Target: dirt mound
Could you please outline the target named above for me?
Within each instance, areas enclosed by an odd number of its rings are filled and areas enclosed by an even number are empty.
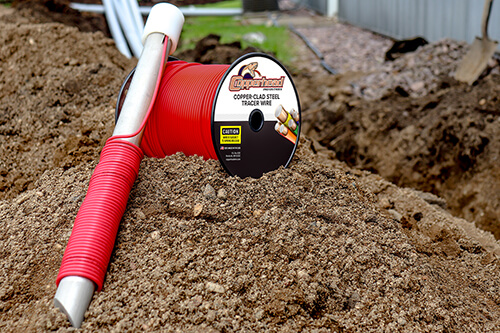
[[[253,52],[263,52],[255,47],[249,47],[242,49],[241,43],[238,41],[232,43],[222,44],[220,42],[220,35],[210,34],[197,42],[195,48],[175,54],[177,58],[189,62],[196,62],[206,64],[231,64],[240,57],[245,54]]]
[[[176,154],[161,160],[145,159],[129,200],[102,292],[95,294],[83,325],[83,331],[194,330],[219,331],[397,331],[416,332],[439,331],[492,331],[500,325],[500,244],[489,234],[475,228],[470,222],[453,217],[443,209],[443,200],[431,194],[398,187],[371,173],[354,170],[334,159],[333,153],[314,141],[302,138],[296,156],[288,169],[275,170],[258,179],[230,177],[216,161]],[[123,57],[101,33],[85,33],[57,24],[4,24],[0,12],[0,98],[2,109],[0,124],[3,198],[0,202],[0,276],[0,328],[1,332],[72,330],[65,316],[54,307],[55,280],[68,238],[103,143],[113,127],[114,105],[120,84],[134,64]],[[305,97],[323,93],[316,90]],[[341,78],[327,78],[327,83]]]
[[[2,32],[0,36],[0,101],[3,110],[0,116],[0,135],[2,136],[0,174],[0,199],[12,197],[27,189],[33,188],[33,183],[45,170],[59,166],[68,168],[82,161],[95,160],[104,140],[111,134],[113,126],[113,115],[117,92],[123,79],[133,67],[135,61],[128,60],[117,53],[113,41],[104,37],[101,33],[79,34],[77,29],[57,24],[28,24],[20,26],[0,23]]]
[[[459,330],[466,326],[477,331],[490,331],[499,324],[500,307],[497,253],[500,247],[490,238],[471,237],[449,214],[427,203],[412,192],[405,192],[378,177],[316,162],[316,158],[308,149],[311,143],[303,140],[299,151],[290,168],[273,171],[258,179],[229,177],[217,162],[178,154],[161,160],[149,159],[144,161],[122,222],[103,291],[95,295],[83,326],[84,331],[115,329],[123,331],[210,329],[220,331],[285,329],[294,331],[331,330],[376,331],[386,329],[404,331]],[[1,243],[5,260],[1,268],[3,280],[0,298],[2,331],[17,330],[50,330],[69,326],[64,316],[53,308],[51,300],[55,292],[54,279],[79,206],[84,198],[87,184],[95,162],[69,169],[46,172],[33,190],[0,204],[0,216],[5,223]],[[393,202],[392,211],[379,208],[378,201]],[[392,216],[397,211],[401,212],[400,222]]]
[[[458,82],[443,73],[438,82],[434,76],[431,80],[434,86],[426,96],[411,96],[399,85],[395,84],[378,99],[371,101],[355,98],[356,88],[348,83],[365,81],[363,74],[349,75],[326,79],[324,88],[314,95],[313,105],[304,114],[304,132],[335,152],[336,157],[355,167],[374,171],[397,185],[416,188],[436,194],[444,198],[453,214],[476,222],[481,228],[491,231],[500,239],[500,148],[499,142],[500,132],[500,75],[492,74],[485,77],[472,87]],[[429,44],[424,51],[431,47],[442,48],[441,43]],[[451,63],[442,68],[456,68]],[[396,73],[393,82],[399,82]],[[411,69],[406,69],[402,72],[410,73]],[[311,96],[306,96],[307,101],[312,100]],[[404,56],[399,62],[406,61]]]
[[[13,2],[13,6],[18,10],[18,14],[23,16],[31,22],[36,23],[49,23],[58,22],[70,26],[77,27],[80,31],[87,32],[93,32],[100,31],[107,36],[111,38],[111,35],[104,15],[84,12],[80,12],[74,9],[70,8],[70,1],[66,0],[17,0]]]

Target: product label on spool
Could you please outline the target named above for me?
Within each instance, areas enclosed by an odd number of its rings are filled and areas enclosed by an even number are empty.
[[[220,161],[226,170],[233,175],[259,177],[264,173],[288,165],[296,149],[300,130],[300,105],[295,87],[289,74],[281,64],[270,56],[263,54],[250,54],[239,59],[229,68],[221,82],[214,101],[212,119],[212,130],[214,146]]]

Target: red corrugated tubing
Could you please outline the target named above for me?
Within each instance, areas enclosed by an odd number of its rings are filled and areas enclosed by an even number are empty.
[[[136,178],[143,155],[142,151],[136,146],[126,141],[120,140],[108,140],[101,154],[100,161],[92,175],[86,197],[77,215],[69,241],[65,251],[57,280],[57,285],[65,276],[80,276],[91,280],[96,284],[99,291],[102,287],[104,278],[114,245],[116,236],[121,218],[125,210],[128,196]]]
[[[71,235],[66,248],[56,282],[57,286],[63,277],[72,276],[78,276],[86,278],[94,282],[97,286],[97,290],[101,290],[106,272],[114,245],[120,221],[126,208],[128,197],[139,171],[139,166],[144,155],[142,150],[134,144],[122,139],[133,137],[140,133],[144,127],[151,112],[153,103],[148,108],[146,117],[136,132],[126,135],[114,136],[108,139],[101,153],[100,160],[91,178],[86,196],[76,217]],[[161,75],[163,68],[160,68],[152,100],[155,100],[161,80]],[[167,41],[165,38],[161,64],[165,62],[167,51]]]
[[[182,61],[173,61],[167,63],[153,110],[147,123],[141,147],[147,156],[161,158],[178,152],[182,152],[187,155],[197,155],[209,159],[218,159],[212,143],[211,124],[212,105],[214,101],[217,88],[224,74],[230,66],[226,65],[203,65],[195,63],[189,63]]]

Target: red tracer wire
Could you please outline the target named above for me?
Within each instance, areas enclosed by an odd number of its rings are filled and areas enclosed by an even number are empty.
[[[156,100],[150,117],[146,125],[141,147],[147,156],[161,158],[178,152],[182,152],[187,155],[197,155],[207,159],[218,159],[213,146],[211,128],[212,108],[218,86],[230,65],[203,65],[196,63],[189,63],[182,61],[172,61],[167,63]]]
[[[212,143],[211,123],[212,108],[218,86],[229,66],[225,65],[204,65],[179,61],[173,61],[166,64],[162,77],[158,79],[153,97],[153,103],[149,106],[147,114],[138,131],[129,135],[114,136],[108,140],[101,154],[100,161],[92,176],[86,197],[77,215],[72,232],[62,262],[57,281],[57,285],[65,276],[80,276],[92,280],[100,291],[102,286],[113,248],[120,221],[126,207],[128,196],[137,176],[143,153],[151,157],[164,157],[181,151],[188,155],[198,155],[208,159],[218,159]],[[131,143],[120,139],[138,135],[145,128],[140,148]],[[165,47],[162,62],[164,63],[166,55]]]

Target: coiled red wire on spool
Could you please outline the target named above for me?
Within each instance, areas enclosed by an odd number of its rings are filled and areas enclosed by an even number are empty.
[[[158,94],[151,114],[146,126],[141,146],[146,156],[162,158],[181,151],[187,155],[199,155],[206,159],[218,159],[212,141],[211,126],[212,108],[217,88],[229,65],[203,65],[195,63],[189,63],[182,61],[173,61],[167,63]]]
[[[295,126],[300,127],[300,104],[291,76],[277,60],[268,55],[260,53],[249,53],[239,58],[232,65],[204,65],[176,60],[168,62],[154,106],[145,129],[141,147],[147,156],[161,158],[181,151],[186,155],[197,155],[207,159],[217,159],[228,173],[244,178],[249,176],[257,178],[264,173],[289,164],[294,154],[298,141],[298,135],[294,135],[293,140],[287,140],[282,133],[275,131],[275,109],[279,105],[289,111],[295,110],[298,115]],[[115,112],[116,121],[119,119],[122,106],[135,71],[132,71],[122,85]]]

